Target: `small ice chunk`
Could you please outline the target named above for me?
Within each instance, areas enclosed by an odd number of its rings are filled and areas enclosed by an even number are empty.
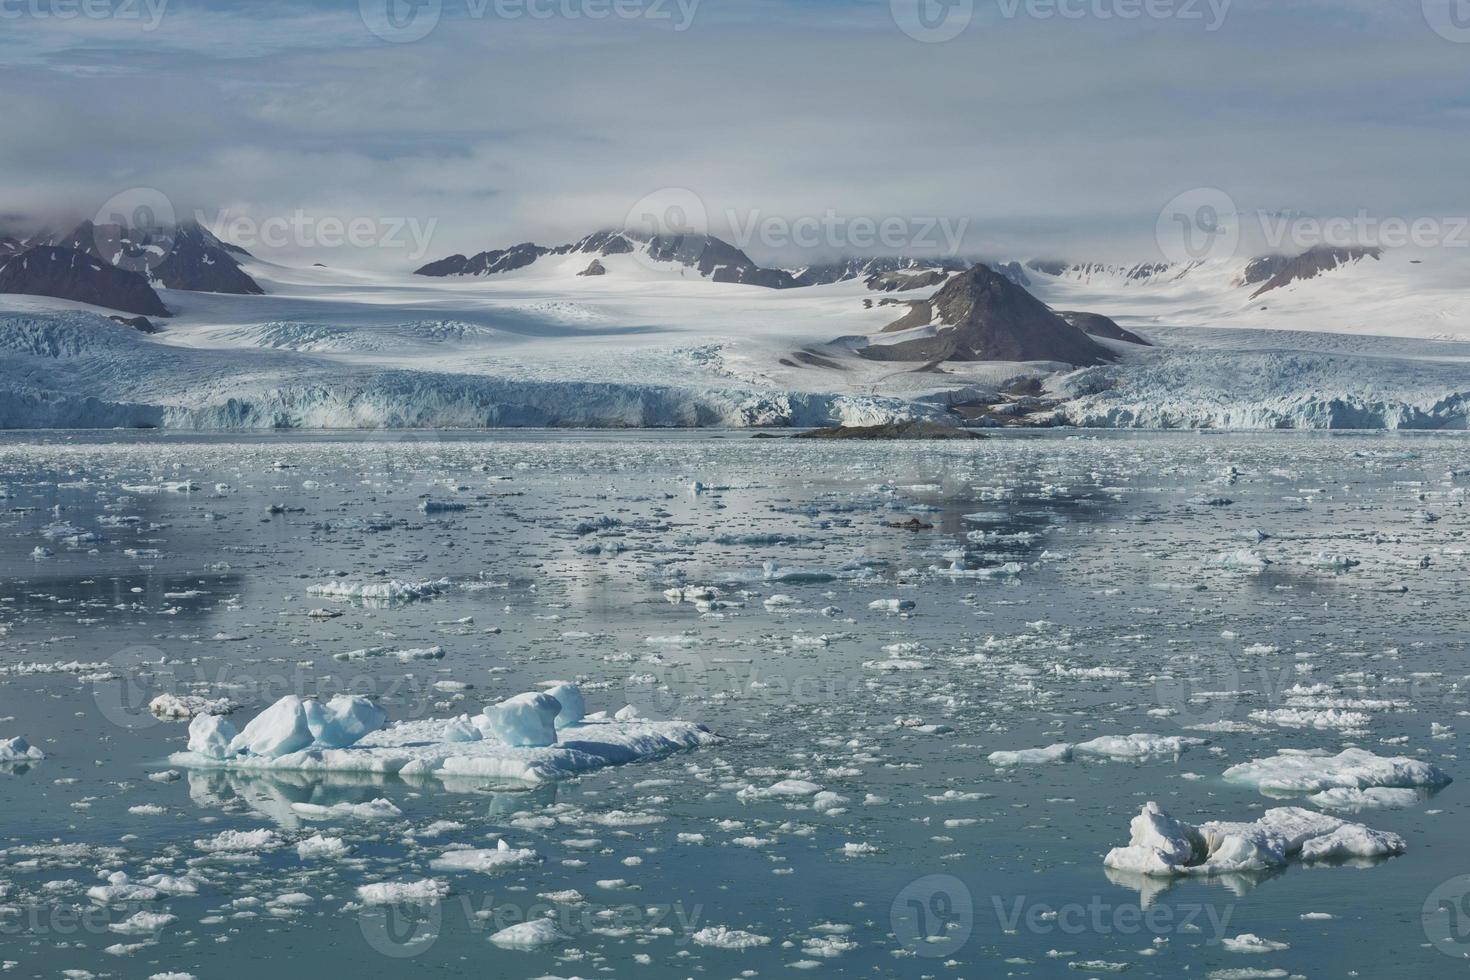
[[[1236,953],[1260,954],[1284,951],[1291,947],[1288,943],[1280,942],[1264,939],[1254,934],[1246,933],[1232,938],[1226,937],[1221,939],[1221,945],[1226,951]]]
[[[347,748],[369,733],[382,729],[387,723],[386,713],[369,699],[360,696],[336,695],[325,705],[309,700],[305,705],[307,724],[316,745],[325,748]]]
[[[296,848],[298,855],[302,860],[313,859],[333,859],[344,856],[350,849],[341,837],[327,837],[319,834],[298,843]]]
[[[8,764],[37,761],[44,759],[44,752],[33,746],[23,737],[18,736],[12,738],[0,739],[0,764]]]
[[[357,890],[358,899],[366,905],[391,905],[411,904],[432,905],[448,894],[450,889],[448,884],[434,879],[422,879],[414,882],[382,882],[359,886]]]
[[[484,716],[492,733],[507,745],[519,747],[542,747],[554,745],[557,741],[555,720],[563,707],[554,696],[540,692],[527,692],[507,699],[485,709]]]
[[[344,802],[331,805],[326,805],[296,802],[291,804],[292,811],[307,819],[314,820],[337,820],[350,818],[364,820],[391,819],[403,816],[401,809],[385,798],[378,798],[369,802],[361,803]]]
[[[490,938],[491,942],[503,948],[518,949],[530,949],[550,945],[564,941],[567,937],[551,918],[542,918],[509,926],[493,934]]]
[[[232,754],[231,747],[233,741],[239,734],[233,723],[223,716],[210,714],[197,714],[189,724],[189,733],[188,750],[212,759],[223,759]]]
[[[476,871],[486,873],[512,868],[525,867],[539,863],[542,859],[533,848],[513,848],[505,840],[500,840],[494,849],[460,849],[448,851],[431,861],[429,866],[437,871]]]
[[[463,743],[479,741],[483,739],[483,733],[464,715],[449,722],[444,731],[444,742]]]
[[[266,757],[278,757],[307,748],[315,739],[310,727],[304,700],[296,695],[286,695],[253,719],[229,744],[229,755],[243,752]]]
[[[699,930],[691,937],[697,944],[724,949],[743,949],[768,945],[771,941],[769,937],[742,930],[733,929],[723,926],[711,926]]]
[[[557,682],[544,692],[560,702],[560,710],[555,719],[555,728],[562,729],[578,724],[586,716],[586,707],[585,700],[578,686],[570,682]]]
[[[211,699],[196,695],[177,695],[165,693],[155,697],[149,704],[149,710],[156,717],[164,719],[189,719],[201,714],[222,715],[232,713],[237,707],[229,698]]]

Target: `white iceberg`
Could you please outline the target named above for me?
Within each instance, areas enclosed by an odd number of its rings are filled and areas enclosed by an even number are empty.
[[[568,682],[558,682],[546,689],[545,693],[559,702],[561,708],[555,718],[555,728],[562,729],[579,723],[586,716],[586,704],[580,688],[575,684]]]
[[[1373,787],[1435,789],[1451,783],[1451,777],[1437,767],[1424,761],[1405,757],[1380,757],[1363,749],[1349,748],[1336,755],[1314,750],[1281,750],[1276,756],[1231,766],[1223,775],[1225,780],[1252,786],[1264,794],[1289,795],[1313,794],[1336,788],[1365,789]]]
[[[1262,872],[1284,866],[1294,859],[1305,861],[1384,857],[1403,853],[1407,846],[1402,837],[1303,808],[1289,807],[1268,810],[1255,823],[1209,822],[1197,827],[1174,819],[1152,801],[1130,823],[1130,844],[1111,850],[1103,861],[1107,868],[1154,877]]]
[[[307,588],[308,594],[343,601],[361,602],[367,604],[389,604],[415,601],[434,597],[448,591],[452,584],[446,577],[438,580],[415,582],[405,582],[397,580],[376,583],[332,582],[312,585]]]
[[[562,704],[555,698],[543,692],[527,692],[506,699],[494,705],[486,707],[482,716],[485,720],[483,727],[505,744],[520,747],[546,747],[557,743],[556,719],[562,710]]]
[[[1143,760],[1182,755],[1189,747],[1209,744],[1208,740],[1191,737],[1135,733],[1128,735],[1104,736],[1081,743],[1058,743],[1040,748],[993,752],[987,757],[990,763],[999,767],[1009,767],[1067,762],[1079,756],[1119,760]]]
[[[386,713],[367,698],[359,696],[338,695],[325,705],[315,701],[306,701],[305,708],[308,726],[317,746],[328,748],[346,748],[370,733],[381,729],[387,722]]]
[[[188,751],[210,758],[222,759],[230,754],[230,746],[239,733],[232,723],[222,716],[210,714],[198,714],[192,720],[189,727]]]
[[[309,723],[304,700],[296,695],[286,695],[253,719],[229,743],[230,754],[244,753],[271,757],[285,755],[305,748],[313,743],[314,739]]]
[[[0,740],[0,764],[7,764],[24,763],[42,760],[45,756],[43,751],[31,745],[25,738],[19,736]]]
[[[539,863],[542,859],[535,850],[527,848],[513,848],[505,840],[500,840],[495,848],[481,849],[460,849],[448,851],[431,861],[429,866],[435,871],[476,871],[486,873],[512,868],[525,867]]]
[[[490,941],[500,947],[515,949],[532,949],[564,941],[567,937],[552,919],[542,918],[509,926],[496,932],[490,937]]]
[[[177,695],[166,693],[157,696],[150,701],[149,710],[156,717],[163,719],[190,719],[200,714],[221,715],[232,713],[238,707],[228,698],[209,699],[198,695]]]
[[[225,769],[241,772],[357,773],[398,776],[409,779],[492,780],[539,784],[606,767],[632,763],[716,743],[718,738],[702,725],[684,721],[653,721],[642,718],[636,711],[624,709],[611,718],[601,711],[561,730],[549,746],[525,746],[508,743],[494,733],[486,716],[399,722],[371,733],[349,747],[333,748],[313,744],[279,755],[234,752],[216,753],[220,738],[216,732],[209,741],[195,736],[194,724],[229,725],[223,718],[199,716],[191,726],[190,750],[170,756],[171,764],[192,769]],[[478,729],[481,739],[464,741],[467,726]]]
[[[358,899],[365,905],[393,905],[412,904],[431,905],[437,902],[449,893],[449,885],[434,879],[422,879],[414,882],[382,882],[359,886],[357,890]]]

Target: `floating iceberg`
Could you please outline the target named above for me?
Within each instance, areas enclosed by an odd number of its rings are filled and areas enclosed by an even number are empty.
[[[417,582],[404,582],[396,580],[376,583],[332,582],[310,585],[307,590],[308,594],[344,601],[353,601],[368,604],[389,604],[414,601],[431,598],[447,592],[452,585],[447,578],[437,580]]]
[[[561,703],[549,694],[538,692],[530,692],[511,697],[485,709],[484,714],[489,732],[506,745],[521,747],[544,747],[557,744],[556,720],[562,709]]]
[[[1437,767],[1424,761],[1405,757],[1380,757],[1363,749],[1349,748],[1334,756],[1324,751],[1302,750],[1281,750],[1276,756],[1235,765],[1225,771],[1224,778],[1229,781],[1252,786],[1266,795],[1297,795],[1314,794],[1337,788],[1365,790],[1374,787],[1409,789],[1442,787],[1452,781],[1451,777]]]
[[[31,745],[25,738],[17,736],[12,738],[0,739],[0,764],[28,763],[44,759],[44,753],[39,749]]]
[[[509,926],[498,931],[490,937],[490,941],[500,947],[514,949],[532,949],[565,941],[567,937],[552,919],[542,918]]]
[[[987,758],[991,764],[1002,767],[1068,762],[1079,756],[1120,760],[1160,758],[1182,755],[1189,747],[1207,745],[1209,740],[1190,737],[1136,733],[1122,736],[1104,736],[1082,743],[1058,743],[1041,748],[992,752]]]
[[[500,840],[495,848],[481,849],[459,849],[447,851],[430,862],[431,869],[438,871],[475,871],[487,873],[512,868],[526,867],[539,863],[542,859],[535,850],[527,848],[513,848],[505,840]]]
[[[601,711],[557,730],[553,723],[563,709],[558,700],[540,692],[519,697],[551,703],[529,709],[551,732],[549,744],[519,745],[502,738],[488,712],[474,717],[401,722],[367,733],[346,747],[318,743],[312,732],[305,701],[290,695],[262,713],[236,736],[227,718],[200,714],[190,725],[189,750],[171,755],[171,764],[198,769],[225,769],[242,772],[361,773],[409,778],[490,779],[537,784],[605,767],[656,758],[718,742],[718,738],[702,725],[681,721],[650,721],[625,708],[611,718]],[[522,734],[504,718],[498,724],[515,739]],[[330,709],[342,696],[325,706]]]
[[[1399,836],[1302,808],[1288,807],[1268,810],[1255,823],[1209,822],[1196,827],[1173,818],[1152,801],[1130,823],[1130,845],[1111,850],[1103,861],[1107,868],[1154,877],[1262,872],[1284,866],[1294,859],[1305,861],[1379,858],[1403,853],[1407,843]]]
[[[149,710],[156,717],[163,719],[190,719],[200,714],[223,715],[232,713],[238,707],[228,698],[209,699],[198,695],[177,695],[166,693],[157,696],[150,701]]]

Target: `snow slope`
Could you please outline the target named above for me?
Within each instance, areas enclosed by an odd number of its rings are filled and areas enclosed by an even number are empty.
[[[1123,356],[1118,364],[1072,372],[1057,364],[976,363],[924,366],[869,361],[854,352],[905,312],[904,300],[927,298],[934,289],[878,294],[858,280],[786,290],[712,282],[688,267],[625,254],[602,257],[607,275],[586,278],[587,255],[548,256],[525,268],[496,276],[443,279],[281,266],[254,260],[242,264],[267,295],[241,296],[165,290],[161,294],[176,315],[151,337],[109,320],[104,311],[43,297],[0,295],[0,427],[159,426],[194,428],[492,426],[727,426],[852,424],[944,415],[948,404],[989,397],[1018,379],[1046,375],[1048,391],[1065,404],[1032,420],[1103,426],[1284,426],[1465,427],[1470,406],[1470,310],[1470,259],[1445,248],[1434,253],[1391,252],[1249,299],[1255,287],[1240,285],[1244,260],[1162,270],[1141,278],[1102,268],[1051,275],[1029,268],[1032,292],[1056,309],[1102,312],[1159,346],[1147,349],[1107,342]]]

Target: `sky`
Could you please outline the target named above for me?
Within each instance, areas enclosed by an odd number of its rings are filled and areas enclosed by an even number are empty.
[[[0,159],[0,221],[11,226],[136,208],[138,200],[233,231],[266,256],[390,268],[527,241],[555,244],[652,215],[733,240],[759,261],[801,266],[846,254],[899,252],[1126,261],[1158,260],[1170,202],[1205,200],[1238,214],[1365,215],[1377,220],[1470,214],[1470,0],[592,0],[0,0],[0,87],[5,93]]]

